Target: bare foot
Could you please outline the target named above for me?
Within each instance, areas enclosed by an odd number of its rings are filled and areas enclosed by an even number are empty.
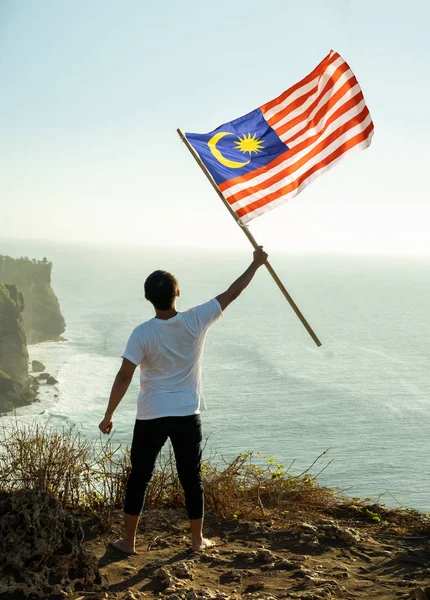
[[[194,551],[198,551],[208,549],[215,546],[214,542],[206,538],[202,538],[202,539],[198,541],[192,542],[192,550]]]
[[[124,538],[121,538],[116,541],[111,543],[110,545],[115,549],[120,551],[126,554],[133,555],[137,554],[135,550],[135,545]]]

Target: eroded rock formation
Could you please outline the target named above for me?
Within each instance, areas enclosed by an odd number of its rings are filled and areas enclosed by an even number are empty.
[[[26,337],[23,329],[23,325],[21,316],[22,308],[22,302],[21,297],[17,290],[16,286],[10,285],[4,285],[0,282],[0,369],[6,373],[12,379],[23,382],[28,378],[28,354],[26,344]]]
[[[65,322],[61,312],[58,300],[51,286],[52,263],[45,258],[41,261],[24,258],[15,259],[8,256],[0,256],[0,281],[15,285],[23,297],[24,306],[23,315],[24,328],[27,338],[27,342],[31,344],[57,339],[65,331]]]
[[[29,404],[34,401],[38,384],[28,375],[28,355],[21,313],[23,309],[23,299],[16,286],[0,284],[0,413],[10,411],[17,407]]]
[[[46,492],[35,490],[23,490],[13,493],[0,496],[0,594],[12,594],[19,591],[26,596],[46,598],[53,594],[72,592],[76,590],[93,590],[99,588],[102,582],[95,554],[84,549],[83,541],[84,535],[79,521],[70,513],[64,510],[60,504]]]

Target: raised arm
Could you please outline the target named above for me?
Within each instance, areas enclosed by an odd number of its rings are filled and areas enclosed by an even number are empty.
[[[259,267],[263,265],[267,261],[268,255],[264,251],[262,245],[256,250],[254,251],[252,263],[240,277],[223,293],[216,297],[221,306],[221,309],[224,311],[230,303],[234,301],[248,285],[250,283]]]
[[[124,396],[129,386],[136,368],[136,365],[124,358],[121,367],[117,374],[113,384],[105,416],[99,425],[99,429],[104,433],[109,435],[111,433],[113,426],[113,414],[115,410]]]

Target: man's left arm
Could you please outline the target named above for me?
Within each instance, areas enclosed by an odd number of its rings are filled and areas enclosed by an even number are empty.
[[[113,416],[114,412],[124,396],[131,382],[135,370],[137,366],[127,359],[123,357],[123,361],[114,381],[111,392],[107,409],[104,418],[99,425],[99,429],[105,434],[109,435],[113,428]]]

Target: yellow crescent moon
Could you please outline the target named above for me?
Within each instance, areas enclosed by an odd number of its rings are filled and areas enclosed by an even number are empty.
[[[248,164],[249,164],[250,160],[243,162],[239,162],[230,160],[223,156],[221,152],[217,149],[216,145],[220,139],[227,135],[232,135],[232,132],[219,132],[212,137],[208,142],[208,146],[211,152],[216,159],[223,165],[230,168],[240,168]]]

